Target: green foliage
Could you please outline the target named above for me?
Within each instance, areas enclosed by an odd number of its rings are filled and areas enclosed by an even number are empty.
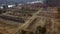
[[[27,34],[28,33],[28,34],[46,34],[46,27],[41,27],[41,26],[39,26],[36,29],[35,33],[34,32],[29,32],[29,33],[27,31],[21,30],[21,33],[20,34]],[[18,33],[19,34],[19,33]]]
[[[41,34],[42,30],[42,27],[40,26],[39,25],[36,29],[36,30],[35,34]]]
[[[45,34],[46,32],[46,27],[43,27],[42,30],[42,34]]]
[[[26,34],[26,31],[22,30],[22,32],[21,30],[22,34]]]
[[[35,34],[45,34],[46,32],[46,27],[44,27],[38,26],[36,30]]]
[[[28,33],[31,34],[35,34],[32,32]]]

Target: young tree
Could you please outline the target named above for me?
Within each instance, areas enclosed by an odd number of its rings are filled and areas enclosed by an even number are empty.
[[[35,34],[42,34],[42,27],[40,26],[38,26],[36,30]]]
[[[26,31],[22,30],[21,33],[22,34],[26,34]]]
[[[35,34],[32,32],[28,33],[31,34]]]
[[[46,27],[44,27],[38,26],[36,30],[35,34],[46,34]]]
[[[42,30],[42,34],[46,34],[46,27],[43,27]]]

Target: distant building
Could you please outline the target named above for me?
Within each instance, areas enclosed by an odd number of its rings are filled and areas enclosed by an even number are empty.
[[[60,7],[60,0],[45,0],[45,2],[47,5],[48,6],[55,7],[53,6]]]
[[[0,6],[0,9],[3,9],[3,6]]]
[[[8,7],[8,5],[2,5],[1,4],[0,9],[7,9]]]
[[[3,5],[3,9],[7,9],[8,7],[8,5]]]
[[[16,5],[8,5],[8,8],[11,8],[15,6]]]

